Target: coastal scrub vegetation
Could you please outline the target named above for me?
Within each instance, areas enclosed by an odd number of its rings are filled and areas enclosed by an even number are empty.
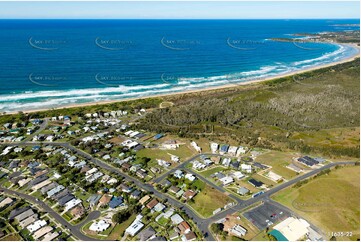
[[[360,114],[359,105],[360,85],[359,81],[360,73],[359,58],[353,61],[333,66],[260,83],[202,92],[182,94],[164,97],[165,101],[173,102],[174,106],[155,110],[139,121],[138,127],[144,129],[156,132],[167,132],[194,139],[205,137],[222,142],[238,143],[246,145],[283,150],[294,150],[306,153],[316,153],[331,157],[345,156],[354,157],[359,157],[359,141],[358,134],[353,136],[353,142],[333,142],[325,133],[341,128],[339,136],[345,136],[350,132],[359,133],[359,120]],[[313,136],[317,141],[311,142],[301,137],[306,135]],[[317,137],[319,133],[326,137]]]

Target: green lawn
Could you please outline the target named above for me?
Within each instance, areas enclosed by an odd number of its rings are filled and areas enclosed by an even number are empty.
[[[194,150],[190,149],[187,145],[183,144],[185,145],[180,145],[180,147],[175,150],[171,150],[151,149],[143,149],[137,152],[137,155],[140,157],[144,156],[153,159],[163,159],[169,161],[170,161],[170,154],[180,157],[181,161],[182,162],[196,154]]]
[[[124,232],[134,220],[136,216],[136,214],[134,214],[127,219],[127,220],[120,224],[117,224],[113,230],[110,234],[106,239],[107,240],[113,241],[116,240],[120,240],[121,238],[121,236]]]
[[[194,209],[201,215],[204,217],[209,217],[213,215],[213,211],[221,207],[223,208],[227,203],[232,202],[232,200],[228,196],[212,187],[206,185],[202,192],[198,193],[194,198],[194,202],[188,202],[189,205]]]
[[[219,172],[225,170],[225,168],[223,167],[213,167],[215,168],[211,168],[204,171],[198,173],[201,174],[203,176],[208,178],[209,177],[213,174],[217,172]]]
[[[348,231],[353,232],[353,237],[338,237],[337,240],[356,240],[360,235],[359,227],[360,223],[360,171],[358,165],[353,167],[345,167],[334,170],[328,175],[323,175],[312,180],[299,188],[289,188],[281,191],[274,195],[273,199],[285,205],[295,211],[302,216],[310,221],[323,230],[324,234],[328,235],[332,232],[339,231]]]
[[[269,151],[257,156],[256,161],[263,164],[267,165],[272,166],[272,171],[288,180],[293,178],[298,174],[295,172],[285,167],[292,163],[292,158],[297,156],[297,154],[295,153],[287,152],[273,151]]]

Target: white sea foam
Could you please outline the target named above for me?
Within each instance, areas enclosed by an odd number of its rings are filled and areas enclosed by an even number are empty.
[[[227,84],[233,84],[280,75],[322,64],[334,61],[339,60],[345,57],[351,48],[343,45],[338,45],[339,47],[336,51],[324,54],[323,56],[317,58],[289,63],[276,62],[272,65],[263,66],[258,69],[230,74],[207,77],[186,77],[178,78],[178,82],[174,84],[164,83],[149,85],[137,85],[129,86],[123,85],[116,87],[93,88],[72,90],[33,91],[27,91],[23,93],[16,93],[9,95],[4,95],[0,96],[0,111],[13,111],[37,109],[60,107],[70,104],[102,101],[111,100],[119,100],[127,98],[132,98],[185,91],[191,90],[195,90],[203,88],[221,86]]]

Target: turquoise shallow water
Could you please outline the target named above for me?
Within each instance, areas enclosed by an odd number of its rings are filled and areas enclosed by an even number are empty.
[[[120,99],[170,93],[224,85],[269,77],[337,61],[354,54],[358,51],[350,47],[332,44],[279,42],[268,40],[277,37],[291,37],[295,33],[314,33],[326,31],[349,31],[358,27],[342,26],[342,24],[355,24],[360,20],[0,20],[0,111],[14,111],[58,107],[71,104]]]

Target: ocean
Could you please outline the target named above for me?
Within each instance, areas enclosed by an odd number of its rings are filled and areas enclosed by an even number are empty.
[[[348,31],[360,28],[347,24],[358,24],[360,20],[334,20],[329,20],[0,20],[0,112],[21,111],[60,107],[75,104],[132,98],[179,92],[239,83],[275,76],[341,60],[355,54],[358,50],[345,45],[319,43],[285,42],[272,41],[271,38],[303,38],[291,34],[300,33],[315,33],[329,31]]]

